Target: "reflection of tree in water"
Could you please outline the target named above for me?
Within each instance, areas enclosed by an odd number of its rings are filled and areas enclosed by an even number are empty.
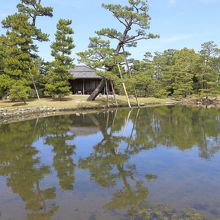
[[[196,145],[199,147],[202,157],[207,158],[213,155],[213,149],[218,151],[220,147],[215,148],[214,146],[210,147],[207,141],[211,137],[215,139],[218,144],[219,126],[215,118],[219,115],[215,112],[208,113],[202,109],[193,109],[176,106],[178,107],[162,107],[139,110],[134,110],[128,113],[124,110],[120,110],[118,114],[109,112],[106,120],[99,121],[99,117],[92,120],[95,121],[103,135],[103,139],[95,146],[93,152],[86,158],[80,160],[79,167],[90,171],[91,179],[95,181],[103,187],[115,189],[115,191],[112,195],[112,199],[103,207],[113,210],[127,210],[132,219],[135,216],[143,216],[144,213],[149,215],[147,219],[164,219],[165,216],[168,219],[205,219],[200,214],[189,210],[178,212],[171,208],[158,204],[153,205],[147,202],[148,192],[145,180],[153,180],[158,177],[153,174],[144,174],[146,179],[138,178],[135,167],[129,160],[131,156],[137,154],[141,151],[160,145],[173,146],[177,147],[181,150],[189,149]],[[132,122],[131,133],[124,135],[120,132],[128,121]],[[137,210],[142,210],[143,213],[137,213]],[[109,127],[109,122],[112,123],[109,129],[105,129]],[[202,120],[203,116],[207,121]],[[144,208],[140,209],[137,207],[146,207]]]
[[[132,220],[137,216],[143,217],[146,219],[164,219],[159,216],[165,216],[169,219],[202,219],[198,213],[190,212],[178,213],[174,210],[160,204],[153,205],[147,202],[148,193],[147,182],[155,180],[157,177],[155,174],[143,173],[141,177],[137,172],[136,167],[131,158],[143,151],[160,145],[164,145],[170,147],[176,147],[180,150],[190,149],[194,146],[198,146],[201,158],[211,158],[220,148],[219,142],[220,124],[220,113],[214,109],[201,109],[176,106],[174,107],[162,107],[142,109],[135,109],[131,111],[124,109],[116,111],[109,111],[102,113],[77,116],[62,116],[24,122],[18,124],[0,125],[0,175],[7,176],[7,184],[16,193],[20,195],[24,202],[27,211],[28,219],[37,220],[47,220],[52,218],[59,207],[51,204],[56,196],[55,188],[43,188],[41,182],[50,172],[49,167],[41,164],[37,149],[32,146],[33,142],[40,137],[45,137],[45,143],[53,147],[53,165],[56,170],[60,185],[63,190],[72,190],[74,185],[75,177],[74,173],[76,166],[73,159],[75,152],[75,146],[71,143],[76,135],[86,136],[99,131],[102,133],[102,140],[94,146],[93,150],[89,156],[79,161],[79,168],[88,169],[90,173],[91,179],[102,186],[113,190],[112,198],[103,206],[107,209],[114,210],[126,210]]]
[[[60,187],[64,190],[72,190],[75,179],[74,170],[76,166],[74,163],[73,158],[75,147],[75,145],[67,143],[69,142],[67,141],[72,141],[74,138],[74,134],[72,134],[69,130],[72,122],[70,117],[57,117],[55,118],[50,118],[47,123],[48,127],[47,130],[46,141],[45,143],[52,146],[53,148],[54,155],[53,160],[53,165],[57,172],[57,175],[59,179]]]
[[[36,130],[33,134],[33,128],[35,125],[35,121],[29,121],[27,122],[19,123],[19,127],[17,124],[2,125],[0,128],[0,175],[7,176],[7,185],[11,188],[13,192],[19,194],[23,201],[24,201],[27,212],[27,218],[31,220],[46,220],[51,219],[54,214],[59,208],[56,206],[50,205],[49,201],[55,199],[56,195],[55,192],[55,188],[50,188],[42,189],[40,185],[40,181],[44,178],[44,176],[50,173],[49,167],[40,165],[40,160],[38,156],[38,151],[31,145],[38,136],[40,132]]]
[[[117,118],[117,112],[107,112],[106,120],[100,120],[94,116],[93,121],[95,121],[103,135],[103,139],[95,146],[93,151],[88,158],[79,160],[79,167],[90,171],[91,179],[95,181],[102,186],[108,188],[115,188],[120,187],[113,193],[111,201],[105,204],[105,208],[110,209],[130,209],[135,207],[142,203],[146,199],[148,195],[148,189],[144,185],[142,180],[138,180],[135,174],[136,172],[135,166],[129,162],[130,156],[130,151],[127,151],[127,148],[120,147],[125,138],[119,135],[120,131],[123,130],[123,126],[128,122],[129,118],[125,119],[124,114],[127,114],[127,111],[122,110]],[[105,129],[109,127],[109,123],[111,123],[110,129]],[[132,114],[129,111],[128,115]],[[123,112],[123,117],[120,116]]]
[[[190,149],[195,146],[198,146],[200,152],[200,156],[204,158],[211,158],[214,154],[220,150],[220,112],[216,109],[210,109],[192,108],[180,106],[172,106],[168,107],[164,106],[165,107],[149,108],[140,111],[139,116],[139,120],[137,120],[135,128],[136,128],[130,144],[133,148],[137,148],[144,147],[145,149],[154,147],[160,145],[164,145],[170,147],[176,147],[181,150]],[[136,121],[133,117],[132,122]]]

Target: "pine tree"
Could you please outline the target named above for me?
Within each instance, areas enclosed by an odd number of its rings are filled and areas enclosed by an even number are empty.
[[[156,86],[155,81],[153,64],[152,60],[153,56],[150,52],[146,52],[148,53],[145,53],[144,58],[143,60],[132,60],[131,72],[131,76],[128,76],[124,79],[126,79],[126,84],[128,89],[130,87],[131,92],[134,92],[134,88],[135,88],[138,96],[154,96],[156,91]]]
[[[3,40],[3,36],[0,36],[0,74],[3,73],[3,65],[4,67],[3,63],[4,51]]]
[[[220,50],[218,49],[216,44],[212,41],[208,42],[206,42],[202,44],[202,50],[200,51],[199,70],[197,75],[197,79],[199,84],[199,90],[201,94],[207,95],[210,93],[218,93],[220,89],[219,86],[219,65],[215,65],[219,62],[216,63],[217,59],[218,61],[220,57]]]
[[[18,11],[25,14],[29,16],[29,20],[31,24],[35,27],[36,27],[36,33],[33,39],[35,41],[41,42],[43,41],[47,41],[49,40],[48,35],[42,32],[42,30],[37,28],[37,18],[40,17],[52,17],[53,15],[53,8],[51,7],[46,7],[42,5],[42,0],[21,0],[19,4],[17,5]],[[42,82],[43,78],[40,75],[41,70],[39,65],[37,65],[40,58],[38,57],[39,58],[34,57],[32,61],[36,64],[33,72],[32,79],[32,83],[36,93],[36,94],[39,100],[40,99],[39,90],[38,92],[39,88],[38,85],[43,83]]]
[[[3,64],[4,59],[3,58],[5,53],[4,52],[3,40],[3,36],[0,36],[0,98],[2,98],[4,94],[4,88],[2,83],[1,83],[3,80],[2,76],[3,77],[4,62]]]
[[[55,41],[51,46],[52,51],[51,54],[54,58],[54,60],[51,64],[51,65],[48,76],[48,80],[46,86],[45,85],[47,95],[51,95],[53,97],[57,97],[60,99],[65,96],[70,94],[69,79],[71,78],[71,74],[69,73],[69,69],[74,66],[73,65],[73,59],[70,57],[72,49],[75,47],[73,43],[73,39],[71,35],[74,33],[72,28],[69,26],[73,23],[72,22],[71,20],[68,20],[60,19],[57,25],[57,31],[55,35]]]
[[[52,17],[53,15],[53,8],[51,7],[45,7],[41,5],[42,0],[21,0],[21,1],[17,6],[19,12],[23,13],[28,15],[30,20],[31,24],[36,27],[36,22],[38,17],[44,17],[42,16]],[[48,35],[44,33],[39,29],[35,29],[37,30],[36,37],[35,39],[39,41],[48,41]]]
[[[174,91],[173,85],[174,83],[174,77],[172,73],[172,67],[174,64],[174,56],[176,52],[176,50],[174,50],[168,49],[170,50],[166,50],[162,53],[156,52],[154,57],[153,59],[154,77],[159,82],[160,86],[160,90],[164,90],[158,93],[160,93],[168,95],[173,95]]]
[[[185,97],[193,93],[193,79],[196,73],[197,66],[197,62],[199,58],[195,51],[185,48],[181,50],[176,52],[174,56],[175,65],[173,67],[173,72],[171,72],[174,77],[174,95],[181,96]]]
[[[194,85],[195,76],[197,72],[199,56],[195,51],[185,48],[181,50],[170,50],[172,49],[167,50],[162,53],[156,53],[156,54],[153,60],[154,75],[157,80],[161,86],[160,86],[162,90],[166,90],[167,95],[172,96],[172,95],[185,97],[193,93],[193,89],[197,86]]]
[[[138,42],[142,40],[157,38],[159,36],[148,32],[150,27],[150,17],[148,13],[148,5],[146,1],[142,0],[128,0],[126,5],[124,6],[120,4],[102,4],[103,7],[112,14],[115,19],[119,22],[122,27],[121,29],[109,28],[103,28],[95,33],[99,36],[96,38],[92,38],[92,40],[97,39],[100,41],[104,41],[105,40],[110,42],[110,46],[105,47],[106,50],[110,48],[114,51],[115,56],[123,55],[124,57],[123,63],[126,65],[127,72],[130,73],[129,66],[126,59],[129,53],[125,51],[125,47],[136,47]],[[92,64],[94,60],[89,56],[93,52],[96,57],[97,52],[96,48],[92,51],[90,47],[89,54],[87,50],[85,53],[79,53],[80,59],[81,57],[81,62],[85,62],[88,63],[89,59]],[[87,100],[94,100],[100,92],[104,86],[105,81],[103,79],[98,87],[101,89],[96,89],[93,93]],[[116,68],[122,62],[113,62],[109,67],[109,61],[106,66],[108,71],[112,71],[116,65]],[[100,58],[105,61],[105,56]],[[121,71],[119,68],[118,71],[120,73]],[[121,77],[122,79],[122,74],[119,74]],[[91,40],[90,45],[93,43]],[[125,91],[126,94],[126,88]]]
[[[21,100],[25,102],[29,95],[32,76],[32,72],[34,67],[32,59],[37,50],[37,46],[33,44],[33,39],[32,39],[36,32],[35,27],[28,22],[29,17],[27,15],[20,13],[15,14],[7,17],[2,23],[3,27],[7,29],[7,33],[2,39],[4,47],[4,54],[5,52],[4,61],[4,68],[2,76],[3,79],[2,86],[6,89],[13,100]]]

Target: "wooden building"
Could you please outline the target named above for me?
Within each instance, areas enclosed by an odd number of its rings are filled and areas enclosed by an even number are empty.
[[[74,95],[75,94],[84,94],[82,95],[90,94],[94,91],[99,84],[102,79],[103,78],[96,74],[96,70],[86,66],[75,66],[74,68],[70,70],[70,72],[73,76],[73,78],[74,79],[70,80],[71,89]],[[102,92],[104,94],[105,92],[105,88]]]

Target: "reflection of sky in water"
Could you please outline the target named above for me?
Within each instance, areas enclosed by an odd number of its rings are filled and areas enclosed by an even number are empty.
[[[220,180],[219,153],[210,161],[208,160],[202,160],[198,156],[198,150],[195,148],[182,152],[176,149],[168,149],[161,146],[152,150],[139,154],[131,159],[131,162],[136,164],[138,174],[142,176],[147,172],[157,175],[159,177],[153,183],[147,184],[150,192],[150,200],[166,202],[173,204],[175,206],[192,206],[195,202],[209,203],[213,200],[212,206],[214,206],[217,200],[220,206],[220,192],[218,184]]]
[[[43,220],[57,219],[73,220],[107,219],[112,220],[127,219],[125,212],[141,202],[168,204],[177,210],[185,208],[193,208],[215,218],[220,219],[220,190],[219,186],[220,178],[220,136],[219,123],[216,119],[216,113],[208,109],[209,123],[204,128],[200,126],[200,114],[204,114],[203,118],[207,116],[206,112],[195,111],[193,115],[196,119],[191,123],[188,110],[182,111],[181,106],[171,109],[164,107],[163,108],[143,109],[139,111],[118,110],[117,115],[112,111],[110,115],[106,114],[82,116],[65,116],[39,120],[39,135],[31,144],[24,147],[23,142],[12,153],[13,145],[5,147],[12,147],[11,151],[0,145],[0,152],[7,157],[10,162],[4,162],[4,158],[0,156],[0,170],[8,166],[5,171],[8,175],[0,175],[0,210],[3,218],[9,218],[18,220],[25,219],[26,214],[34,212],[30,206],[25,206],[30,200],[31,194],[22,199],[22,192],[20,187],[21,181],[17,175],[27,174],[28,168],[25,163],[31,166],[31,161],[39,159],[32,167],[36,179],[27,180],[23,184],[35,193],[36,199],[43,199],[47,209],[52,207],[59,206],[58,210],[51,216]],[[55,188],[55,198],[51,198],[47,194],[42,196],[41,191],[51,188]],[[19,131],[22,132],[22,124],[27,130],[30,122],[18,122]],[[25,149],[32,147],[36,149],[36,153],[25,153]],[[64,189],[65,184],[70,181],[73,186],[71,190]],[[47,128],[48,133],[41,134],[40,125]],[[38,176],[39,169],[49,168],[49,170]],[[13,132],[17,125],[11,130],[7,127],[13,139]],[[189,130],[185,127],[186,119],[188,122]],[[194,141],[192,133],[198,135]],[[198,139],[201,132],[203,132],[201,136],[203,140]],[[113,211],[105,207],[114,207]],[[22,163],[22,157],[27,160]],[[146,197],[142,195],[147,192]],[[32,201],[33,205],[37,201]],[[124,199],[120,200],[123,195]],[[124,205],[123,209],[119,208]],[[0,130],[4,128],[0,126]]]

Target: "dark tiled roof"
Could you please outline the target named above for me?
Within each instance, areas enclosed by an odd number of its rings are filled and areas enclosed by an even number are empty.
[[[70,73],[73,74],[74,78],[77,79],[100,79],[101,77],[96,74],[96,70],[86,66],[76,66],[72,69],[70,69]]]

